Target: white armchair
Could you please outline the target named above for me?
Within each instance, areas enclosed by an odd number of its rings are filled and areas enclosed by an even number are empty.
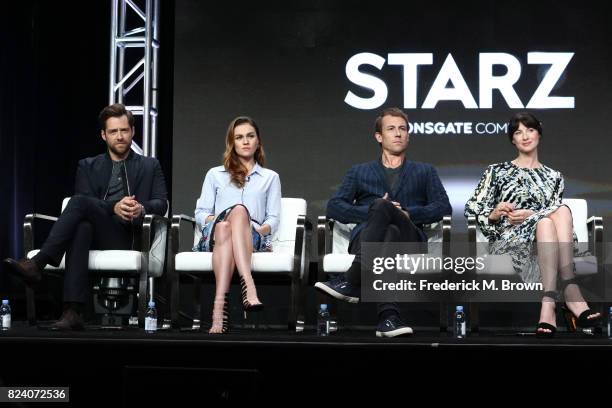
[[[307,207],[306,200],[299,198],[281,198],[281,216],[278,230],[272,237],[272,252],[259,252],[253,254],[251,266],[257,282],[261,279],[289,279],[291,287],[288,323],[290,330],[302,331],[304,327],[304,292],[303,288],[308,279],[308,248],[306,212]],[[170,239],[171,252],[169,264],[169,272],[172,280],[171,295],[171,315],[173,327],[179,328],[180,280],[181,275],[189,275],[199,285],[198,276],[214,276],[212,265],[212,252],[205,252],[179,251],[180,245],[180,225],[182,221],[188,222],[193,230],[193,244],[197,243],[201,236],[201,231],[196,227],[195,218],[184,215],[175,215],[172,219],[171,235]],[[199,289],[196,285],[194,304],[195,310],[191,329],[199,331],[201,319]]]
[[[170,222],[168,218],[152,214],[148,214],[144,217],[142,229],[142,238],[140,250],[90,250],[89,255],[89,269],[91,273],[107,276],[138,278],[138,290],[127,287],[138,294],[138,318],[139,326],[144,326],[144,315],[146,311],[148,296],[152,298],[153,290],[153,279],[162,277],[165,267],[167,233]],[[59,218],[37,213],[25,215],[23,227],[24,231],[24,251],[26,257],[33,258],[41,249],[34,249],[35,219],[54,222]],[[32,325],[36,323],[35,297],[35,291],[26,285],[27,320]],[[58,267],[47,265],[44,272],[49,275],[61,275],[65,269],[65,255]],[[69,196],[63,200],[61,211],[64,211],[70,199]],[[146,289],[150,289],[149,294]]]
[[[318,219],[317,237],[318,247],[318,280],[323,281],[328,280],[330,274],[341,274],[346,272],[350,267],[354,259],[355,255],[348,253],[348,249],[351,232],[356,224],[344,224],[321,215]],[[430,249],[429,255],[445,257],[450,253],[450,242],[452,222],[451,216],[447,215],[439,222],[425,226],[424,231],[427,236]],[[443,302],[440,306],[440,330],[445,332],[447,328],[447,305]],[[428,270],[417,271],[417,273],[442,274],[444,270],[430,269]],[[418,257],[421,254],[413,254]]]
[[[595,216],[588,218],[588,208],[587,201],[583,199],[563,199],[562,202],[568,206],[572,213],[574,231],[577,237],[580,250],[589,250],[586,254],[574,257],[577,277],[582,279],[597,275],[603,268],[604,257],[603,252],[603,217]],[[485,267],[476,274],[482,276],[503,276],[519,278],[513,267],[511,256],[507,254],[488,254],[488,241],[479,228],[475,216],[469,216],[468,221],[468,240],[470,247],[471,256],[478,256],[487,255],[484,259]],[[470,306],[470,316],[472,331],[478,331],[480,322],[477,304],[473,303]]]
[[[587,219],[588,210],[586,200],[582,199],[563,199],[563,203],[569,207],[572,213],[573,225],[580,246],[589,249],[589,255],[583,256],[578,256],[574,258],[577,276],[593,275],[598,272],[598,264],[603,261],[602,257],[597,256],[603,249],[603,224],[602,217],[591,217]],[[478,274],[489,275],[516,275],[512,265],[511,256],[506,254],[492,255],[486,251],[488,241],[481,231],[478,227],[475,217],[471,216],[468,219],[468,240],[471,245],[472,251],[477,257],[487,253],[485,260],[485,267],[481,271],[477,271]]]

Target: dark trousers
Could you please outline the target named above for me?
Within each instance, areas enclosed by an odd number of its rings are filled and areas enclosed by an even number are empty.
[[[62,256],[66,253],[64,288],[64,301],[84,303],[88,301],[89,291],[89,282],[88,261],[90,249],[105,250],[127,250],[132,249],[133,239],[133,230],[131,224],[123,221],[116,215],[109,215],[101,199],[86,196],[78,195],[71,198],[65,209],[52,229],[40,252],[52,265],[57,266],[61,263]]]
[[[417,226],[400,210],[393,205],[390,201],[382,199],[376,199],[369,209],[368,218],[365,226],[359,234],[350,242],[348,250],[350,254],[355,254],[355,259],[346,274],[346,280],[353,285],[360,286],[361,282],[361,263],[362,259],[361,246],[361,242],[370,243],[418,242],[425,242]],[[387,311],[394,311],[399,315],[399,307],[397,303],[393,302],[377,303],[378,314],[380,315]],[[393,254],[387,254],[383,243],[383,250],[385,257]]]

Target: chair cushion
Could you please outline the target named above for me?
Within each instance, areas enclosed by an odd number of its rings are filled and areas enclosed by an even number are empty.
[[[347,271],[355,256],[347,253],[350,240],[351,233],[356,224],[343,224],[335,220],[332,231],[332,253],[324,256],[323,263],[323,269],[325,273],[342,273]],[[435,223],[424,229],[428,237],[429,247],[429,253],[442,258],[442,241],[441,230],[438,223]],[[422,271],[419,273],[438,273],[442,271],[438,269],[434,269],[427,271]]]
[[[510,255],[487,255],[484,259],[485,267],[481,270],[476,270],[477,275],[503,275],[510,276],[516,274],[512,264],[512,260]],[[576,268],[576,275],[581,276],[597,274],[597,258],[594,256],[584,256],[582,257],[574,257],[574,261]]]
[[[597,256],[584,256],[582,257],[574,257],[574,260],[576,268],[576,275],[582,276],[589,275],[594,275],[598,273],[597,260]]]
[[[251,264],[253,272],[284,273],[289,273],[293,271],[293,265],[294,255],[291,253],[262,252],[258,253],[253,253]],[[195,272],[199,271],[212,273],[212,252],[181,252],[175,256],[175,266],[177,271],[186,271]]]
[[[323,269],[325,273],[345,273],[350,267],[354,259],[355,255],[349,254],[332,254],[324,255],[323,262]],[[432,267],[432,268],[426,270],[422,268],[416,271],[417,274],[429,274],[442,272],[441,268]],[[411,256],[416,258],[423,257],[426,266],[428,257],[429,258],[427,254],[415,254]],[[398,273],[403,273],[402,269],[398,269]],[[440,259],[442,258],[432,256],[432,258]],[[434,265],[430,260],[429,265]],[[441,266],[440,264],[435,266]]]
[[[588,242],[588,231],[586,222],[588,217],[587,201],[583,199],[563,199],[562,202],[567,205],[570,209],[572,213],[573,223],[573,227],[579,242]]]
[[[332,254],[347,254],[351,233],[356,224],[345,224],[335,221],[332,232]]]
[[[135,272],[140,270],[141,266],[141,253],[137,251],[119,250],[107,250],[103,251],[99,250],[89,251],[89,262],[88,266],[91,272],[100,271],[130,271]],[[54,267],[48,264],[45,269],[50,270],[54,270],[65,269],[65,257],[63,257],[59,267]],[[30,251],[27,255],[28,258],[31,258],[39,252],[39,249]]]
[[[306,215],[307,208],[307,204],[305,200],[300,198],[293,198],[283,197],[281,200],[281,212],[279,226],[271,240],[274,253],[287,253],[293,255],[294,251],[297,222],[298,216],[302,215]],[[198,243],[201,237],[201,226],[196,226],[194,233],[194,246]]]
[[[476,275],[502,275],[510,276],[516,274],[512,264],[512,259],[510,255],[493,255],[487,254],[483,256],[483,254],[478,254],[478,256],[483,258],[483,262],[485,266],[482,270],[476,269]]]
[[[323,262],[323,270],[327,273],[343,273],[347,271],[350,267],[354,259],[355,255],[347,254],[335,253],[324,255]]]

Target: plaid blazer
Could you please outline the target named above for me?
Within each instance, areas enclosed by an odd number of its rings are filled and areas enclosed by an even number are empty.
[[[337,192],[327,203],[327,216],[343,223],[354,223],[359,224],[352,230],[351,241],[355,238],[364,227],[370,205],[378,198],[382,198],[388,192],[390,200],[399,202],[402,208],[408,212],[412,221],[421,230],[422,238],[427,240],[422,230],[423,225],[439,221],[446,215],[451,215],[452,209],[447,194],[434,167],[429,164],[405,160],[394,190],[389,187],[386,180],[384,168],[380,160],[354,165],[345,176]]]

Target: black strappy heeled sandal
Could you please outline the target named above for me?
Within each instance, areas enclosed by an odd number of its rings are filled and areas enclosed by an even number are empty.
[[[585,334],[592,335],[601,331],[602,314],[591,309],[587,302],[587,308],[577,318],[567,305],[567,299],[562,307],[567,327],[569,332],[576,332],[580,329]],[[566,287],[571,284],[578,285],[576,278],[567,279],[562,281],[563,288],[563,292],[565,292]],[[598,314],[600,315],[589,318],[589,316]]]
[[[247,298],[247,286],[246,282],[242,276],[241,275],[240,279],[242,298],[243,310],[246,312],[254,312],[263,310],[264,306],[262,303],[253,304],[248,301]]]
[[[541,338],[553,338],[557,330],[556,326],[550,324],[545,322],[539,322],[535,329],[536,337]],[[542,298],[547,297],[553,299],[555,303],[559,297],[559,292],[555,291],[545,291]],[[551,330],[547,332],[540,330]]]

